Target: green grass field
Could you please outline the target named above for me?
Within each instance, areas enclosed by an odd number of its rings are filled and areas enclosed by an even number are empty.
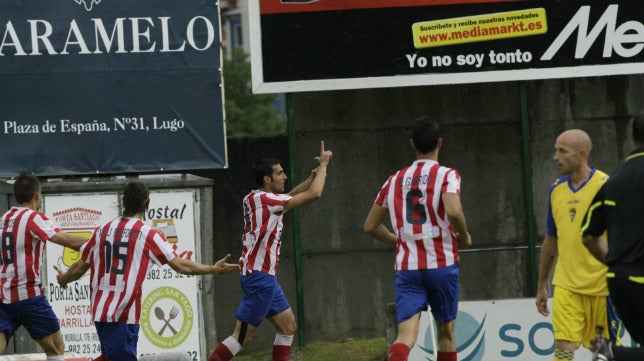
[[[328,361],[332,360],[363,361],[385,361],[387,354],[387,347],[385,338],[378,338],[374,339],[348,339],[340,342],[332,343],[316,342],[310,343],[303,348],[299,349],[294,347],[291,354],[291,361]],[[235,361],[271,361],[271,350],[248,354],[243,352],[234,358]]]

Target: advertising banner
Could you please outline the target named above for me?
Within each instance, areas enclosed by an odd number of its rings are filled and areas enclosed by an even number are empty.
[[[455,325],[455,340],[459,360],[481,361],[490,360],[511,360],[552,361],[554,352],[554,335],[552,330],[551,317],[545,317],[538,313],[533,299],[508,299],[500,300],[459,302],[459,309]],[[421,317],[421,323],[418,339],[409,356],[409,361],[436,361],[436,340],[434,322],[429,312],[422,312]],[[591,358],[590,351],[581,346],[576,352],[576,358],[583,360]],[[620,335],[623,346],[633,346],[632,340],[622,327]],[[549,308],[552,309],[552,299],[549,299]]]
[[[600,0],[383,0],[357,1],[330,0],[251,0],[249,4],[253,85],[254,92],[285,92],[488,82],[644,73],[644,8],[639,0],[604,1]]]
[[[30,0],[3,0],[0,4],[0,151],[3,155],[0,174],[12,176],[24,170],[40,175],[53,175],[180,171],[184,170],[223,168],[227,166],[221,75],[221,46],[218,3],[213,0],[164,1],[160,0],[127,1],[123,0]]]
[[[141,314],[141,328],[138,351],[140,355],[183,351],[190,355],[191,360],[201,360],[201,314],[200,293],[198,285],[200,277],[179,274],[166,265],[160,268],[155,266],[149,270],[143,285],[143,292]],[[150,196],[150,205],[145,222],[155,228],[162,230],[180,257],[197,261],[198,221],[199,217],[195,202],[196,193],[189,191],[162,192],[152,192]]]
[[[179,274],[166,265],[162,267],[150,266],[142,289],[140,327],[138,350],[139,356],[175,352],[184,352],[194,361],[201,360],[201,310],[199,284],[199,277]],[[46,259],[48,299],[59,319],[67,351],[81,354],[95,359],[101,353],[100,346],[92,318],[90,299],[90,281],[88,275],[64,288],[58,286],[53,265],[57,265],[65,270],[81,257],[79,252],[49,244]],[[162,230],[180,257],[197,260],[197,252],[199,232],[197,222],[199,218],[196,192],[188,190],[167,192],[151,191],[149,208],[144,219],[145,223],[155,228]],[[119,208],[117,193],[109,194],[67,195],[46,195],[44,200],[45,210],[55,224],[67,232],[89,237],[95,228],[123,213]]]

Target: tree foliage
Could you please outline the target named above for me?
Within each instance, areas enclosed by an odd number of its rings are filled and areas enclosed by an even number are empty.
[[[275,94],[253,94],[251,89],[251,68],[247,54],[240,48],[233,50],[231,59],[224,60],[223,69],[225,100],[225,108],[227,124],[227,136],[281,134],[285,132],[285,121],[279,116],[279,109],[274,105],[277,98]]]

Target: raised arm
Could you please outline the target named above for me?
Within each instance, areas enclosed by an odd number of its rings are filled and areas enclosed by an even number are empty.
[[[319,166],[317,167],[316,174],[311,176],[312,178],[308,187],[304,190],[294,195],[289,201],[284,204],[285,209],[288,210],[293,209],[298,207],[315,201],[321,197],[324,189],[327,172],[327,166],[332,156],[332,152],[329,150],[325,150],[324,141],[321,141],[320,145]]]
[[[294,196],[308,189],[310,186],[313,180],[317,174],[317,168],[316,168],[312,171],[310,176],[295,187],[288,193],[289,195]]]
[[[238,272],[240,268],[238,264],[225,263],[231,255],[229,254],[222,258],[212,265],[207,265],[196,262],[179,257],[175,258],[167,264],[174,270],[179,273],[190,275],[219,274],[233,272]]]

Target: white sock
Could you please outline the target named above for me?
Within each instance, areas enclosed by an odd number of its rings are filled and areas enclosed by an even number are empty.
[[[225,339],[225,340],[221,342],[227,347],[233,356],[234,356],[241,351],[242,347],[240,343],[234,338],[234,337],[230,336],[229,337]]]
[[[289,335],[278,334],[277,333],[274,341],[274,345],[287,346],[291,346],[293,341],[294,337],[293,335]]]
[[[54,356],[47,356],[47,361],[65,361],[64,355],[56,355]]]

